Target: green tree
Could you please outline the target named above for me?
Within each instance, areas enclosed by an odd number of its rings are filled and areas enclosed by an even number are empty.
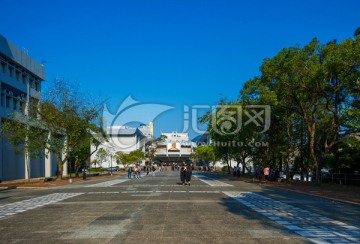
[[[210,162],[210,161],[214,162],[216,160],[216,156],[214,147],[211,145],[199,145],[195,150],[195,154],[196,158],[197,158],[203,162]]]
[[[354,86],[351,84],[358,83],[359,75],[359,56],[356,52],[359,48],[359,43],[358,39],[348,39],[339,44],[332,42],[322,46],[316,38],[302,48],[296,47],[286,48],[280,51],[275,57],[265,60],[261,68],[262,76],[255,79],[258,87],[250,84],[255,92],[249,93],[247,96],[252,99],[261,99],[265,96],[261,92],[267,93],[272,92],[276,95],[277,105],[283,107],[285,112],[290,116],[289,125],[293,124],[292,120],[298,116],[302,121],[307,133],[309,152],[315,168],[317,182],[320,183],[320,170],[330,151],[341,140],[340,131],[346,125],[352,127],[344,117],[345,112],[349,115],[355,114],[358,110],[355,109],[353,100],[356,96],[354,92],[351,94]],[[287,131],[293,133],[291,127],[284,127]],[[287,138],[293,137],[288,134]]]
[[[360,27],[359,27],[355,30],[354,35],[356,37],[360,35]]]
[[[134,163],[139,163],[140,160],[144,159],[145,155],[141,150],[134,150],[129,153],[119,152],[121,151],[116,152],[115,155],[115,159],[118,164],[120,164],[121,163],[125,168]]]
[[[223,160],[223,163],[227,165],[227,170],[230,175],[230,166],[229,161],[231,158],[230,153],[230,149],[227,144],[225,145],[229,140],[227,129],[231,129],[225,121],[225,124],[221,123],[215,119],[216,116],[221,117],[223,112],[226,112],[220,108],[227,105],[227,102],[224,100],[220,100],[218,108],[213,111],[209,111],[199,118],[199,122],[203,124],[207,124],[207,130],[212,140],[211,144],[213,147],[213,151],[215,158]]]
[[[146,142],[145,147],[145,155],[149,160],[150,161],[154,161],[154,158],[157,147],[158,149],[159,144],[165,141],[167,137],[166,135],[161,135],[161,136],[153,140],[150,140]]]
[[[121,164],[124,166],[125,169],[128,165],[129,161],[128,159],[127,161],[127,154],[124,153],[120,151],[119,151],[115,153],[114,158],[116,162],[118,165]]]
[[[96,155],[96,159],[100,164],[100,165],[107,160],[107,159],[109,155],[107,151],[103,148],[99,148],[101,149],[98,149]]]
[[[143,152],[140,150],[133,150],[135,151],[131,151],[129,154],[130,159],[134,162],[139,163],[140,161],[141,160],[145,158],[145,156],[144,152]]]
[[[44,92],[44,96],[37,106],[30,106],[38,108],[29,112],[29,107],[25,114],[16,112],[12,114],[10,119],[6,121],[2,124],[2,131],[14,145],[18,145],[17,149],[23,150],[26,154],[32,157],[49,156],[50,152],[56,157],[58,168],[58,175],[62,177],[64,163],[81,151],[84,145],[83,141],[91,137],[90,130],[98,127],[99,108],[92,101],[88,101],[80,94],[79,90],[71,86],[62,80],[56,80],[48,93]]]

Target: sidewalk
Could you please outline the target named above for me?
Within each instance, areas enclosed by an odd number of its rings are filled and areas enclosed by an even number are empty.
[[[351,203],[360,205],[360,186],[348,185],[343,185],[327,183],[323,183],[319,186],[316,186],[314,182],[297,181],[293,181],[290,183],[282,182],[268,181],[262,180],[260,184],[259,179],[246,176],[242,176],[239,178],[232,175],[226,174],[218,173],[219,176],[231,180],[238,180],[243,181],[248,183],[259,184],[263,187],[277,187],[286,190],[290,190],[328,199],[330,200],[348,203]]]
[[[238,178],[231,175],[220,176],[232,180],[240,180],[248,183],[259,184],[263,187],[277,187],[285,190],[289,190],[303,193],[325,198],[336,201],[360,204],[360,186],[334,184],[328,183],[323,183],[319,186],[316,186],[313,182],[294,181],[290,183],[269,181],[263,181],[259,183],[258,179],[255,179],[247,177],[242,177]],[[3,190],[15,188],[35,188],[50,187],[67,184],[71,184],[68,177],[64,177],[63,179],[57,179],[53,181],[46,182],[41,178],[31,179],[29,183],[28,180],[23,180],[7,181],[0,183],[0,190]],[[122,172],[118,172],[112,176],[108,175],[92,176],[84,180],[80,177],[76,178],[72,177],[72,183],[77,183],[108,178],[120,175],[125,175],[126,173]]]
[[[90,181],[108,178],[121,175],[125,175],[125,173],[120,172],[122,173],[117,172],[116,174],[114,173],[112,177],[110,174],[95,176],[87,176],[86,180],[83,180],[82,175],[78,177],[71,176],[71,183],[70,182],[70,177],[63,177],[62,179],[58,178],[54,178],[52,179],[54,180],[45,182],[44,179],[46,177],[38,178],[33,178],[29,180],[21,180],[5,181],[1,183],[0,184],[0,191],[3,190],[17,188],[46,188],[55,186],[68,184],[85,182],[86,181]]]
[[[290,183],[283,182],[265,181],[264,180],[260,183],[256,178],[254,183],[259,184],[264,187],[277,187],[285,190],[289,190],[299,192],[332,200],[341,202],[350,203],[360,204],[360,187],[352,185],[343,185],[327,183],[323,183],[319,186],[316,186],[315,183],[311,182],[298,181],[294,181]],[[252,182],[252,179],[246,178],[241,179],[246,182]]]

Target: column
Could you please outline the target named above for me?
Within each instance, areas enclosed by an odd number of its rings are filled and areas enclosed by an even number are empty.
[[[30,158],[28,153],[26,149],[23,151],[25,151],[24,154],[24,162],[25,166],[24,164],[25,170],[25,177],[23,178],[27,179],[30,179],[31,177],[30,173],[31,171]]]
[[[67,143],[67,138],[65,138],[64,142],[64,146],[63,151],[61,157],[63,161],[66,156],[68,148]],[[63,176],[67,176],[68,174],[68,161],[65,161],[63,165]]]
[[[68,161],[65,161],[64,165],[63,163],[63,176],[67,176],[68,174]]]
[[[51,177],[53,175],[52,162],[52,154],[49,150],[45,148],[45,177]],[[50,139],[51,135],[51,134],[49,131],[48,139]]]

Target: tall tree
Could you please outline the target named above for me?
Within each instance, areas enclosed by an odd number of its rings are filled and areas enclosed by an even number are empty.
[[[93,100],[89,101],[82,96],[78,89],[74,87],[62,80],[56,80],[48,93],[43,93],[43,98],[38,105],[37,109],[28,114],[14,113],[11,119],[2,124],[2,130],[7,136],[10,142],[16,145],[22,145],[22,149],[31,156],[35,157],[50,153],[54,154],[57,161],[58,169],[58,175],[62,177],[64,163],[84,149],[84,141],[88,141],[87,138],[91,137],[91,131],[99,127],[99,107]]]
[[[335,42],[331,42],[326,45],[321,45],[318,40],[314,39],[308,44],[302,48],[296,47],[286,48],[282,50],[274,57],[270,59],[266,59],[261,67],[262,76],[257,79],[260,89],[275,92],[279,106],[283,106],[289,111],[297,113],[303,121],[308,135],[309,151],[315,167],[317,183],[320,183],[320,171],[322,164],[327,157],[330,150],[341,140],[339,133],[345,123],[342,109],[345,108],[349,112],[353,113],[354,109],[346,104],[353,100],[354,96],[349,95],[349,88],[351,83],[358,81],[359,74],[358,55],[354,50],[358,50],[359,43],[357,39],[348,39],[339,44]],[[253,95],[257,100],[259,97]]]

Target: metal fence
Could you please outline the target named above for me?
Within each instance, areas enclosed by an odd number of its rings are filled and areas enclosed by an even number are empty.
[[[360,174],[354,174],[336,173],[327,173],[329,174],[322,175],[322,182],[330,182],[335,184],[352,185],[360,185]]]

